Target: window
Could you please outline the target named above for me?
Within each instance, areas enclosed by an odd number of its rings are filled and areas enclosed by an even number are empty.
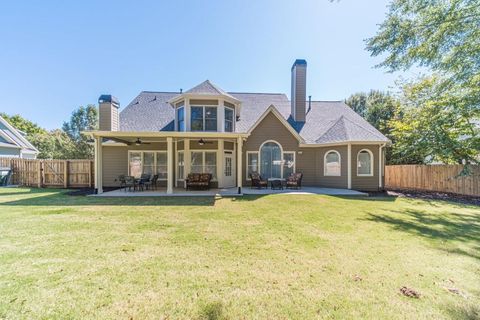
[[[224,131],[227,132],[233,132],[234,130],[234,109],[226,107],[225,108],[225,117],[224,122],[225,120],[224,127]]]
[[[194,131],[204,131],[203,120],[203,107],[191,107],[191,130]]]
[[[143,174],[149,174],[151,175],[158,174],[160,179],[164,180],[167,179],[167,152],[143,151],[129,151],[129,175],[139,178]]]
[[[142,153],[140,152],[132,152],[128,155],[130,156],[129,163],[129,173],[130,175],[138,178],[141,176],[142,170]]]
[[[295,153],[293,152],[284,152],[283,155],[283,177],[285,178],[289,176],[290,174],[295,172]]]
[[[373,176],[373,155],[370,150],[365,149],[360,151],[359,152],[357,156],[357,175],[360,176]]]
[[[168,170],[167,161],[167,153],[163,152],[157,152],[156,155],[156,169],[155,173],[158,174],[160,180],[161,179],[167,179],[167,168]]]
[[[191,131],[217,131],[217,107],[191,106]]]
[[[327,176],[341,176],[341,159],[340,155],[337,151],[333,150],[326,152],[324,159],[324,175]]]
[[[178,169],[177,173],[177,177],[179,180],[183,180],[185,175],[184,176],[185,171],[184,169],[185,165],[184,158],[184,152],[178,152],[177,159],[177,169]]]
[[[191,151],[191,173],[212,173],[212,179],[216,179],[216,169],[217,165],[216,162],[216,158],[217,152],[199,151]]]
[[[251,172],[257,172],[259,171],[258,166],[258,156],[259,156],[258,152],[247,152],[247,177],[249,180]]]
[[[184,107],[181,107],[177,108],[177,131],[185,131],[185,120]]]
[[[260,163],[261,174],[265,179],[272,178],[281,178],[282,166],[282,151],[280,147],[277,143],[273,142],[267,142],[262,145],[260,151],[260,155],[261,165]]]
[[[205,107],[205,131],[217,131],[217,108],[215,107]]]

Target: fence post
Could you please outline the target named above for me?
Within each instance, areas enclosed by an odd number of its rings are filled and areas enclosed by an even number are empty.
[[[41,165],[41,161],[38,161],[37,175],[38,173],[37,182],[38,188],[41,188],[42,186],[42,174]]]
[[[68,160],[65,160],[64,163],[64,188],[67,188],[68,186]]]

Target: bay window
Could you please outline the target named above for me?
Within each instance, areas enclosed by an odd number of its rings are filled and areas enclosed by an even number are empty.
[[[185,112],[184,107],[181,107],[177,108],[177,131],[185,131]]]
[[[373,176],[373,155],[370,150],[364,149],[360,151],[359,152],[357,156],[357,175],[360,176]]]
[[[233,132],[234,130],[234,109],[227,107],[225,107],[225,112],[224,127],[224,131],[227,132]]]
[[[341,174],[341,159],[340,155],[337,151],[333,150],[326,152],[324,159],[324,175],[327,176],[340,176]]]
[[[191,131],[217,131],[217,107],[199,106],[191,106]]]

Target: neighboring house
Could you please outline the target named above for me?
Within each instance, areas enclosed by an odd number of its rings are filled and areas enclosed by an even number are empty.
[[[0,157],[13,157],[29,159],[35,159],[39,152],[25,137],[25,134],[8,123],[5,119],[0,116]]]
[[[249,172],[258,171],[265,178],[284,178],[293,172],[303,172],[303,185],[364,190],[379,190],[383,187],[384,149],[389,140],[341,101],[306,101],[306,60],[296,60],[291,70],[291,102],[283,93],[252,93],[226,92],[208,80],[185,92],[159,92],[143,91],[119,114],[119,102],[112,95],[102,95],[99,99],[100,130],[85,133],[95,139],[96,181],[97,192],[101,193],[104,187],[118,186],[117,177],[123,174],[138,176],[142,173],[158,173],[167,193],[172,193],[174,187],[183,187],[185,177],[191,172],[208,172],[214,175],[214,187],[224,188],[249,186]]]

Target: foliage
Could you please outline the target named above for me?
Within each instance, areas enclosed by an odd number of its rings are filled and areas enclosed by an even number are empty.
[[[478,116],[478,110],[468,106],[467,98],[463,96],[461,88],[455,87],[445,88],[445,83],[439,76],[432,76],[423,78],[415,82],[404,84],[402,90],[403,117],[390,122],[393,129],[392,136],[396,142],[393,148],[393,159],[400,159],[404,158],[413,163],[428,161],[439,161],[445,163],[461,163],[465,160],[468,164],[478,162],[478,150],[480,150],[479,127],[471,120]]]
[[[30,142],[40,151],[38,158],[43,159],[75,159],[76,149],[76,145],[66,133],[59,129],[55,129],[47,133],[34,134],[28,137]]]
[[[64,122],[62,127],[63,131],[67,134],[74,143],[76,147],[72,155],[73,158],[80,159],[93,158],[93,146],[88,143],[88,138],[80,133],[83,131],[88,130],[94,130],[98,128],[98,112],[96,106],[92,105],[86,107],[81,106],[72,112],[71,118],[68,122]]]
[[[47,132],[46,130],[42,128],[38,125],[37,124],[22,117],[18,114],[11,116],[10,116],[5,113],[0,113],[1,118],[2,117],[14,127],[19,130],[23,132],[28,136],[34,134],[46,134]]]
[[[383,134],[393,141],[395,139],[391,134],[392,129],[390,123],[390,121],[396,116],[400,114],[400,104],[398,100],[388,93],[376,90],[371,90],[368,94],[362,92],[354,94],[345,100],[345,103],[351,107],[356,112],[363,117]],[[391,148],[387,149],[386,157],[387,163],[403,163],[403,159],[392,159]]]
[[[417,65],[429,69],[433,75],[421,79],[417,82],[403,86],[402,95],[408,106],[404,109],[406,113],[403,122],[395,121],[395,137],[399,144],[396,148],[395,155],[418,159],[427,154],[430,159],[448,162],[478,162],[479,132],[474,122],[480,120],[480,5],[477,0],[392,0],[386,20],[380,25],[380,29],[376,36],[367,40],[367,48],[373,56],[386,55],[385,60],[378,65],[390,71],[405,70]]]

